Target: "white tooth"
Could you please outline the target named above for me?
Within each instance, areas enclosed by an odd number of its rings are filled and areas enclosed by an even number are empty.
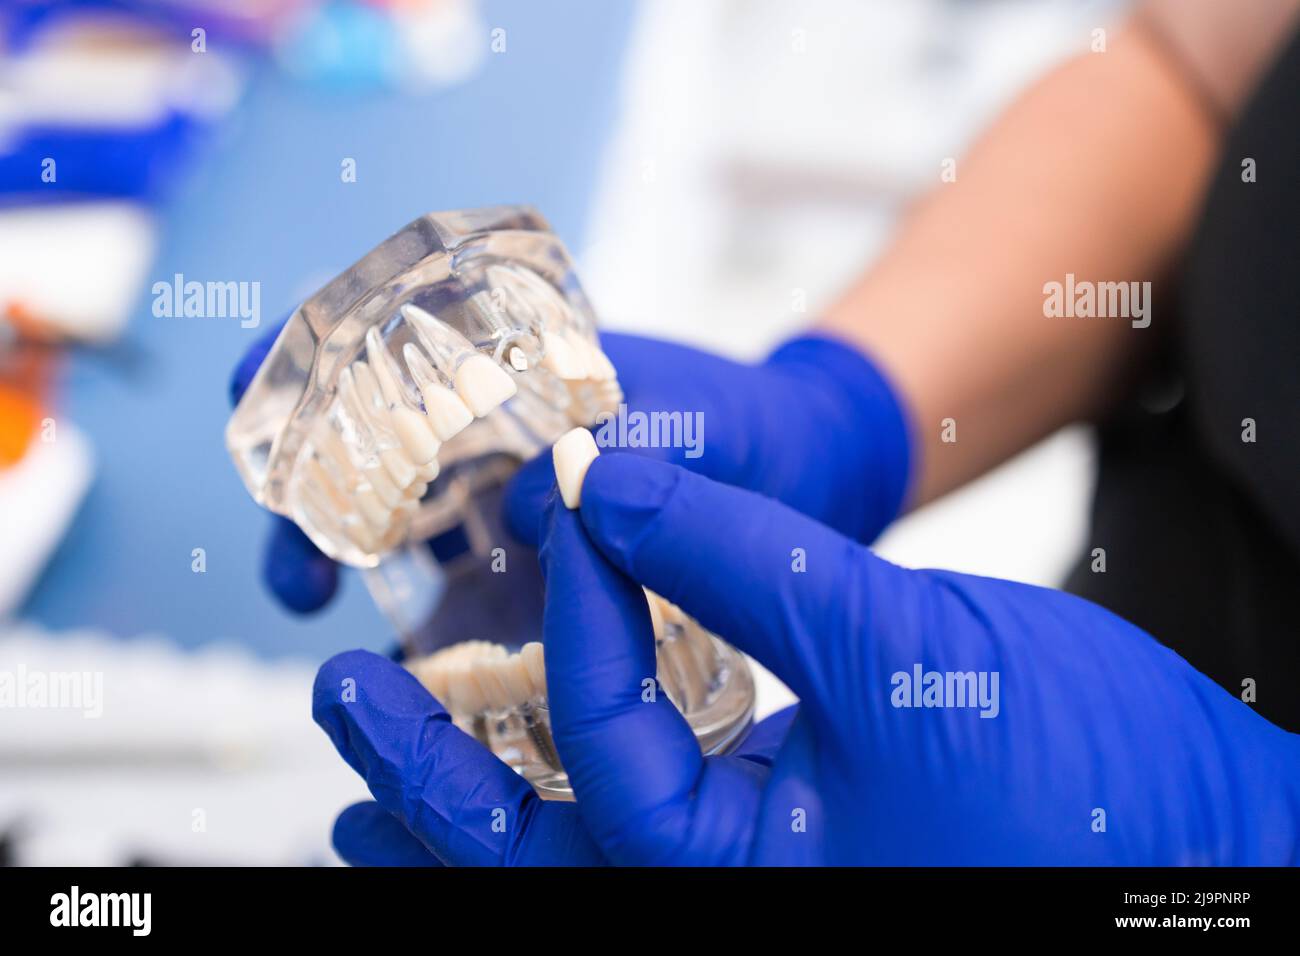
[[[345,492],[340,489],[336,479],[316,460],[311,459],[308,466],[309,473],[315,481],[321,485],[330,499],[341,513],[356,511],[374,531],[381,532],[388,528],[391,515],[391,508],[385,505],[373,491],[359,482]]]
[[[359,489],[352,494],[358,511],[374,531],[381,533],[388,529],[393,516],[391,511],[384,507],[382,503],[374,493],[368,489]]]
[[[480,687],[472,677],[468,668],[458,668],[447,672],[447,687],[450,709],[459,714],[471,715],[479,713],[486,709],[486,700]]]
[[[661,599],[656,595],[648,590],[644,590],[650,614],[653,631],[656,637],[661,637],[664,633],[664,619],[661,604]]]
[[[387,509],[395,508],[401,499],[401,492],[382,468],[374,467],[360,469],[354,464],[338,434],[331,429],[324,429],[318,442],[319,449],[345,479],[347,489],[350,493],[362,482],[368,484],[375,494]]]
[[[582,485],[591,463],[600,455],[591,433],[584,428],[576,428],[563,435],[553,446],[554,471],[564,504],[571,510],[580,507]]]
[[[604,382],[616,380],[617,372],[611,361],[599,346],[585,339],[579,339],[584,353],[591,378]]]
[[[543,645],[538,642],[529,642],[522,647],[520,655],[526,669],[535,694],[542,695],[546,694],[546,686]]]
[[[447,685],[446,672],[428,657],[411,662],[408,667],[429,692],[445,706],[447,702]]]
[[[364,477],[381,501],[390,509],[395,508],[399,505],[403,497],[403,492],[392,480],[385,469],[381,467],[371,467],[364,470]]]
[[[395,447],[378,451],[378,456],[388,474],[399,488],[403,489],[414,483],[417,479],[415,466],[403,452]]]
[[[419,492],[422,497],[427,487],[427,483],[434,480],[440,472],[440,465],[437,459],[434,460],[424,465],[417,467],[417,474],[419,481],[415,487],[419,487],[420,482],[424,484],[424,489]]]
[[[426,465],[435,460],[441,444],[433,433],[428,419],[403,405],[399,405],[389,411],[394,430],[409,456],[417,466]]]
[[[376,383],[380,394],[378,398],[387,414],[388,423],[409,456],[416,465],[423,465],[435,460],[440,444],[427,419],[407,406],[402,389],[391,366],[391,360],[379,337],[377,330],[372,327],[366,334],[366,346],[369,365],[358,363],[358,384],[364,387],[363,376]],[[372,401],[377,397],[370,394]]]
[[[516,706],[534,697],[530,676],[521,654],[514,654],[497,664],[498,672],[510,695],[512,704]]]
[[[316,466],[320,473],[301,484],[301,493],[305,502],[319,516],[324,516],[324,521],[318,519],[317,523],[334,531],[339,531],[359,549],[368,553],[375,553],[376,538],[358,517],[351,502],[344,498],[328,478],[324,470],[314,459],[309,463]]]
[[[495,710],[503,710],[513,705],[513,698],[500,670],[504,662],[479,659],[470,666],[470,675],[478,683],[490,707]]]
[[[458,396],[439,382],[436,373],[428,361],[411,342],[404,347],[403,356],[421,392],[425,408],[425,413],[436,436],[442,441],[448,441],[472,422],[474,417],[472,412]]]
[[[310,457],[305,463],[306,474],[315,488],[324,496],[321,503],[329,503],[333,514],[340,517],[352,511],[352,504],[348,496],[339,486],[336,480],[316,457]]]
[[[300,488],[300,505],[305,513],[305,516],[314,527],[333,540],[338,541],[345,537],[342,526],[329,507],[321,505],[318,492],[306,483]]]
[[[565,336],[547,331],[542,337],[544,352],[542,364],[563,380],[580,380],[588,377],[588,367],[582,356],[581,352],[570,343]]]
[[[390,408],[370,366],[365,363],[355,363],[356,380],[363,399],[369,403],[368,409],[377,425],[392,432],[414,465],[425,465],[436,457],[440,444],[434,435],[426,419],[399,401]]]
[[[473,413],[457,395],[447,388],[436,383],[431,383],[420,388],[425,408],[425,413],[434,432],[440,440],[445,442],[459,433],[473,421],[474,417]]]
[[[482,417],[516,394],[517,387],[512,377],[487,356],[477,353],[468,357],[456,371],[454,382],[457,393],[477,418]]]
[[[409,500],[419,500],[425,495],[428,487],[426,481],[420,480],[402,491],[403,498]]]

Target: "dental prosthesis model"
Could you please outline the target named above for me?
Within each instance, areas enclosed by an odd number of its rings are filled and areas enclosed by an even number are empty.
[[[292,519],[327,556],[363,569],[372,594],[401,636],[410,669],[465,728],[526,777],[544,797],[568,798],[571,793],[550,739],[541,644],[542,582],[532,554],[515,554],[502,525],[501,492],[518,466],[553,444],[557,477],[566,506],[576,507],[582,478],[597,449],[586,427],[615,412],[623,397],[615,370],[599,346],[592,313],[563,246],[538,213],[519,206],[425,215],[392,236],[302,304],[291,316],[231,417],[226,443],[248,490],[263,506]],[[722,752],[746,729],[753,711],[753,681],[743,657],[665,601],[647,594],[657,642],[659,682],[693,727],[706,753]]]

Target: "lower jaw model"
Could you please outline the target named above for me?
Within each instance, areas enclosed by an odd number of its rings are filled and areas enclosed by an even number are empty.
[[[365,570],[367,585],[401,636],[410,669],[465,729],[528,779],[544,797],[572,797],[550,736],[541,630],[541,580],[532,555],[514,555],[500,521],[500,494],[513,471],[575,428],[594,425],[623,401],[615,369],[599,347],[593,315],[562,245],[537,213],[519,206],[422,216],[376,248],[295,310],[232,416],[225,433],[228,448],[249,491],[259,503],[294,520],[326,555]],[[749,725],[753,708],[754,685],[744,657],[673,606],[647,591],[661,686],[691,724],[705,753],[723,753]],[[561,445],[555,457],[562,488],[571,454]]]

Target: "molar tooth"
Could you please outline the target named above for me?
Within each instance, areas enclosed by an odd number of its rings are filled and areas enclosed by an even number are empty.
[[[514,702],[501,672],[503,662],[479,659],[470,666],[470,675],[479,685],[490,708],[494,710],[503,710],[513,706]]]
[[[542,337],[544,352],[542,364],[563,380],[581,380],[589,376],[588,363],[584,361],[581,353],[564,335],[546,331]]]
[[[516,706],[528,701],[535,695],[529,673],[521,654],[514,654],[497,664],[498,672],[510,695],[512,704]]]
[[[571,510],[580,507],[582,485],[591,463],[600,455],[591,433],[586,428],[576,428],[563,435],[553,446],[554,471],[565,506]]]
[[[436,373],[428,361],[412,343],[407,343],[403,351],[403,356],[421,393],[425,408],[425,414],[436,436],[442,441],[448,441],[472,422],[474,415],[459,396],[441,384]]]
[[[516,394],[517,387],[512,377],[487,356],[476,352],[464,360],[456,372],[454,379],[456,391],[476,417],[482,417]]]
[[[546,686],[543,645],[539,642],[529,642],[521,648],[520,656],[527,672],[534,694],[543,696],[546,692]]]
[[[486,709],[487,700],[477,681],[474,680],[468,667],[452,669],[447,674],[447,685],[450,709],[459,714],[472,715],[480,713]]]
[[[434,697],[445,707],[447,706],[447,683],[446,672],[430,657],[424,657],[407,662],[407,668]]]
[[[316,442],[319,452],[334,468],[344,480],[346,490],[352,492],[364,481],[388,510],[395,508],[401,499],[401,492],[382,468],[377,466],[359,467],[353,461],[343,441],[333,429],[327,428],[322,430]]]
[[[392,511],[384,506],[372,490],[366,489],[357,489],[353,494],[358,511],[375,532],[381,533],[388,529],[392,518]]]

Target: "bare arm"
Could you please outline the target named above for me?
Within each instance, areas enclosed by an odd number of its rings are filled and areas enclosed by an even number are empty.
[[[826,314],[822,327],[862,346],[888,370],[911,409],[919,437],[919,472],[914,505],[944,494],[1068,423],[1093,417],[1118,395],[1127,374],[1162,332],[1161,289],[1155,286],[1155,322],[1141,329],[1122,318],[1049,318],[1044,315],[1044,285],[1074,275],[1079,282],[1159,281],[1174,263],[1193,223],[1223,129],[1223,118],[1237,107],[1272,47],[1257,42],[1254,64],[1213,51],[1229,38],[1206,27],[1171,26],[1165,5],[1155,2],[1112,38],[1107,52],[1079,56],[1038,83],[1001,118],[958,166],[956,182],[941,184],[909,213],[888,253]],[[1220,0],[1181,0],[1177,13],[1223,19]],[[1295,0],[1250,0],[1277,12],[1295,8]],[[957,442],[940,441],[943,419],[957,421]],[[1287,20],[1249,28],[1276,36]],[[1228,47],[1249,46],[1237,32]]]

